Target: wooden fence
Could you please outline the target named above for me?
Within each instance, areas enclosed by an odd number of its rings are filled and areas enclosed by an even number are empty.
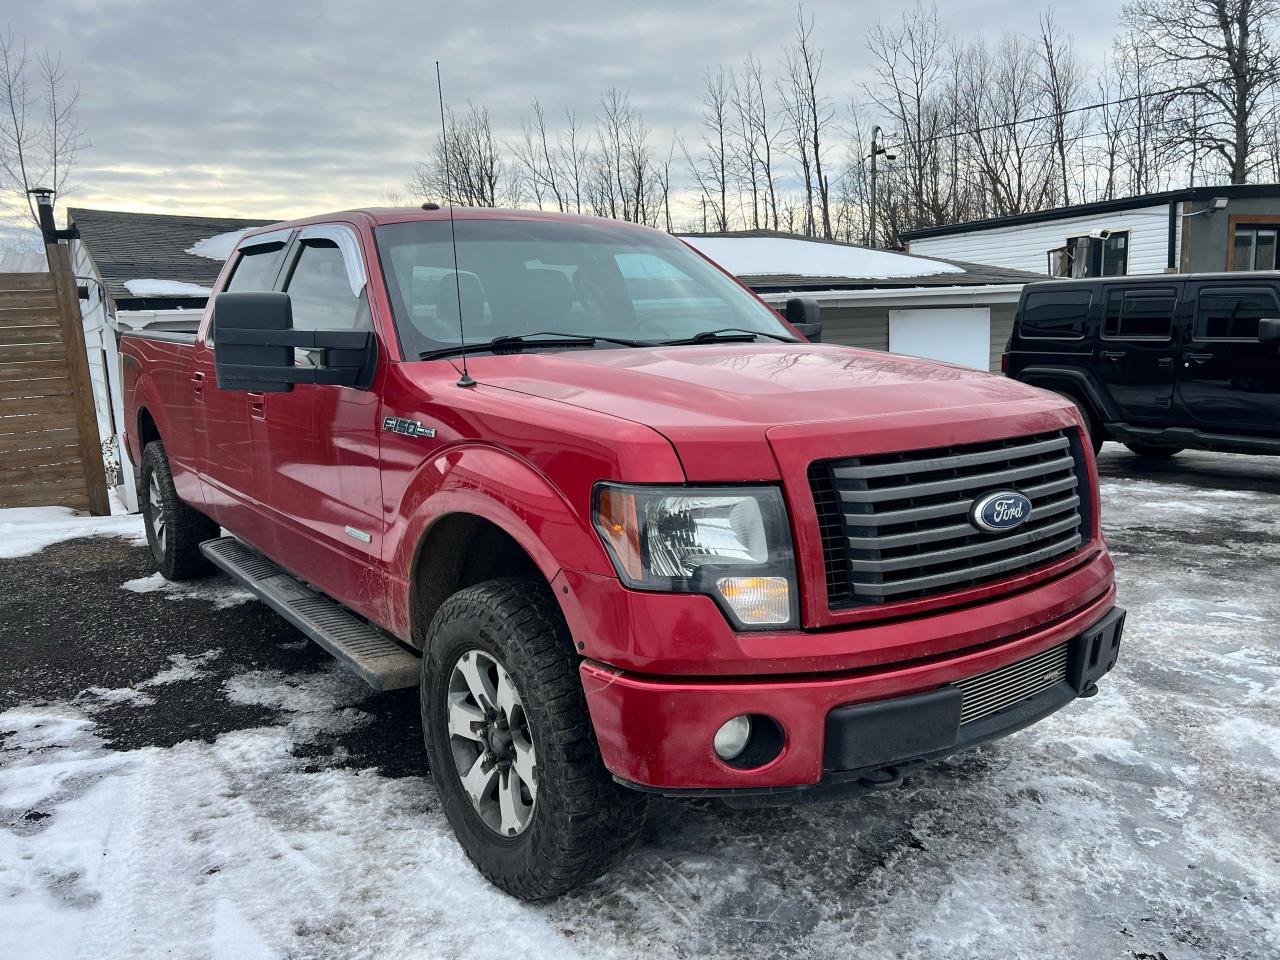
[[[63,505],[99,513],[109,512],[97,429],[74,287],[62,291],[51,273],[0,273],[0,507]]]

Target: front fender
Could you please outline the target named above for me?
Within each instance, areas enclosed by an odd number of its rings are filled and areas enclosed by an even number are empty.
[[[445,516],[462,513],[477,516],[493,523],[518,542],[550,583],[564,566],[610,576],[614,570],[592,525],[588,504],[571,505],[553,483],[532,465],[509,452],[477,443],[453,447],[421,464],[407,483],[386,538],[389,581],[399,595],[392,601],[398,635],[409,636],[411,577],[421,544],[433,525]]]

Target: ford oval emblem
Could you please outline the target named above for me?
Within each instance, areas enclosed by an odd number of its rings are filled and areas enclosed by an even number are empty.
[[[1005,490],[984,495],[974,503],[970,518],[973,524],[980,529],[989,532],[1003,532],[1017,528],[1027,521],[1032,509],[1032,503],[1026,496],[1016,491]]]

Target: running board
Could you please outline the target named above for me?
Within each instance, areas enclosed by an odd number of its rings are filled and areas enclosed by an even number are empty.
[[[223,537],[201,543],[200,550],[210,561],[240,583],[376,690],[381,691],[417,686],[421,659],[327,596],[312,589],[268,559],[233,537]]]

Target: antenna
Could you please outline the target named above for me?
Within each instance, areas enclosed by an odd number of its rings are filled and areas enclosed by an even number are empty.
[[[459,268],[452,196],[447,197],[454,269],[461,353],[462,371],[456,386],[465,388],[474,387],[477,382],[470,377],[468,370]],[[435,62],[442,131],[442,150],[444,158],[446,191],[451,194],[452,184],[449,166],[450,152],[444,106],[440,64],[438,60]]]

